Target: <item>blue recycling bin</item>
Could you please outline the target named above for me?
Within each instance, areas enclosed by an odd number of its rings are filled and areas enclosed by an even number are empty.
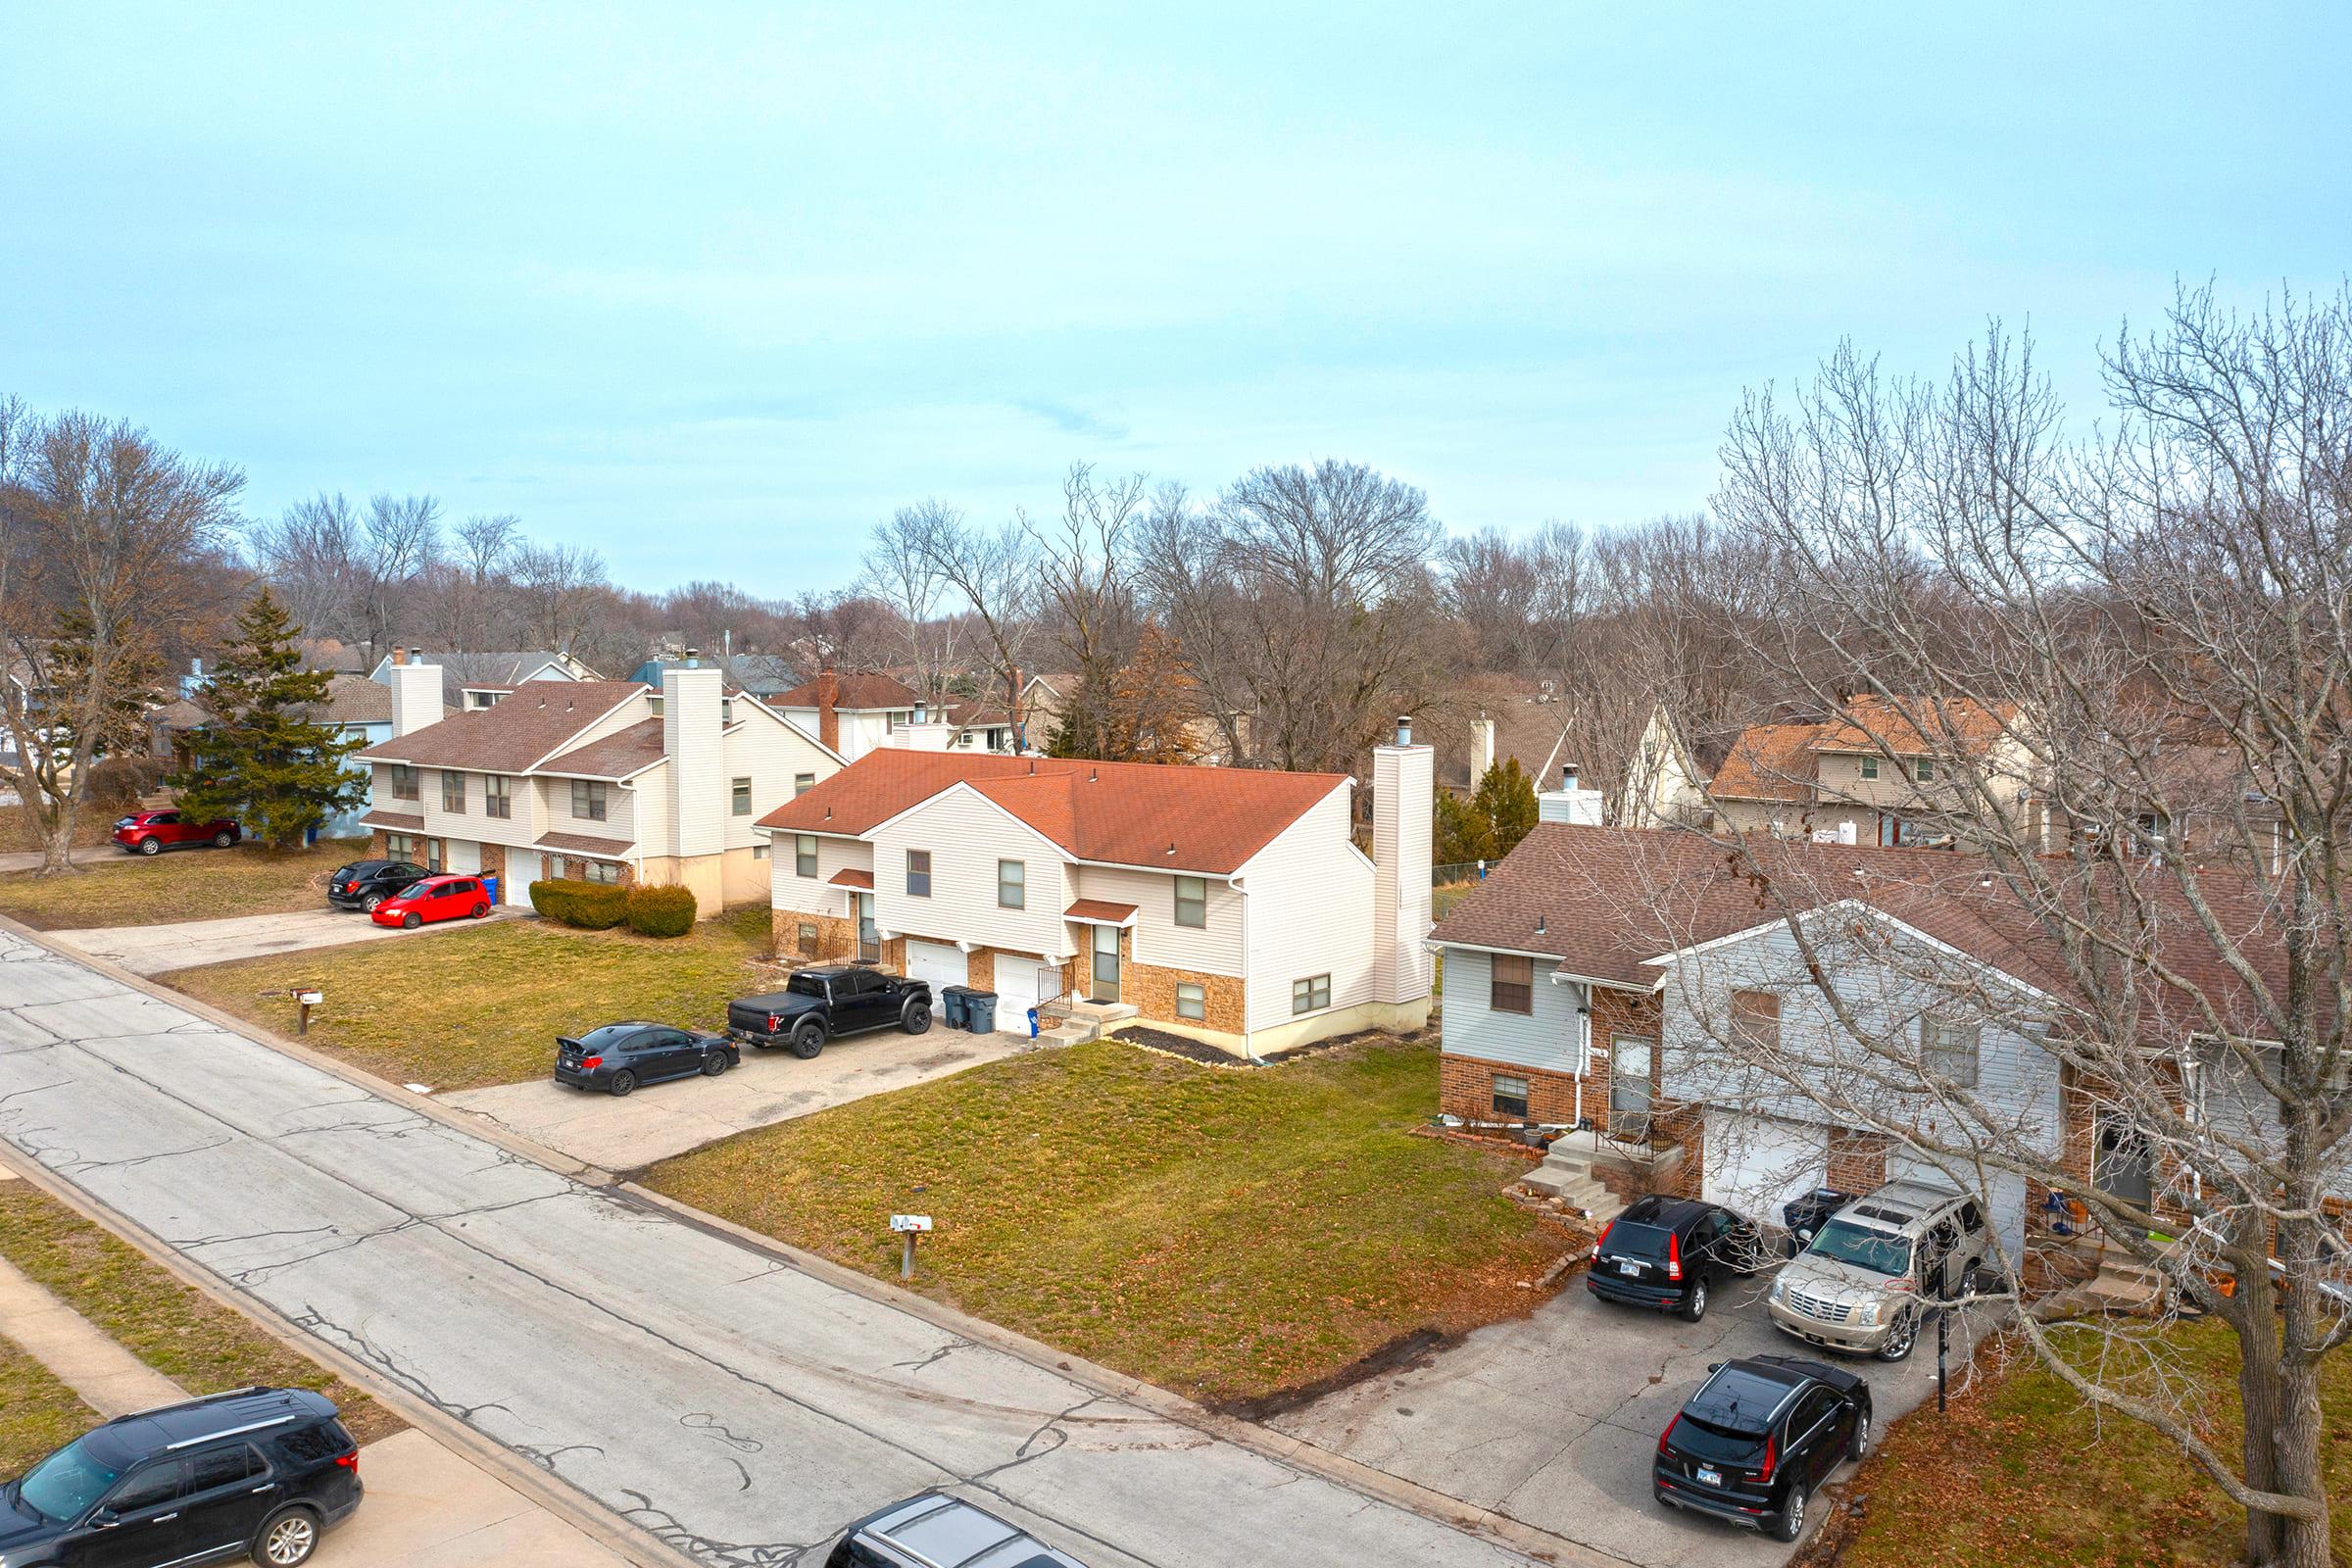
[[[500,904],[500,877],[494,874],[488,874],[481,877],[490,904],[495,907]]]

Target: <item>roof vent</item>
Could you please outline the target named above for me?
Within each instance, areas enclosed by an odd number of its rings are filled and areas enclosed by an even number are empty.
[[[1099,769],[1090,766],[1089,777],[1089,782],[1099,781]]]
[[[1539,913],[1535,927],[1537,934],[1541,935],[1546,932],[1546,917]]]
[[[1176,846],[1174,842],[1170,841],[1165,852],[1165,855],[1172,858],[1176,853]]]
[[[1396,720],[1395,744],[1399,747],[1408,747],[1412,745],[1412,720],[1410,715],[1399,715]]]

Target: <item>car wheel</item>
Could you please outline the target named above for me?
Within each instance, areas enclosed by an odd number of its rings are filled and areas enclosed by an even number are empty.
[[[267,1568],[289,1568],[307,1562],[315,1551],[319,1534],[318,1517],[307,1508],[295,1507],[280,1511],[265,1521],[251,1547],[252,1561]]]
[[[386,901],[383,895],[371,893],[363,899],[361,907],[363,911],[370,915]]]
[[[212,841],[214,847],[224,850],[232,846],[235,842],[235,836],[229,832],[225,830],[214,834]]]
[[[705,1076],[715,1078],[725,1073],[731,1065],[729,1057],[723,1051],[714,1050],[706,1055],[701,1069]]]
[[[1685,1321],[1695,1322],[1701,1319],[1706,1311],[1708,1291],[1706,1282],[1703,1276],[1692,1281],[1680,1314]]]
[[[1805,1521],[1806,1497],[1802,1486],[1792,1484],[1788,1502],[1780,1513],[1771,1518],[1769,1532],[1775,1540],[1785,1543],[1793,1543],[1802,1535]]]
[[[804,1060],[815,1058],[822,1051],[825,1041],[824,1029],[813,1020],[802,1024],[796,1028],[790,1038],[790,1047],[794,1055]]]
[[[927,1032],[932,1023],[932,1011],[926,1004],[916,1002],[909,1004],[904,1013],[902,1026],[906,1033],[912,1035],[920,1035]]]
[[[477,919],[487,918],[491,912],[491,906],[485,902],[475,906],[470,911],[470,917]]]
[[[621,1069],[612,1075],[608,1084],[609,1093],[615,1098],[625,1097],[637,1087],[638,1081],[636,1074],[631,1069]]]
[[[137,851],[140,855],[152,857],[160,853],[162,849],[161,841],[154,837],[148,837],[140,840],[137,845]]]
[[[1917,1314],[1907,1312],[1900,1318],[1877,1352],[1879,1359],[1891,1362],[1904,1360],[1911,1353],[1917,1339]]]
[[[1871,1411],[1865,1407],[1859,1414],[1849,1451],[1852,1458],[1859,1461],[1868,1457],[1871,1442]]]
[[[413,930],[419,928],[423,922],[420,914],[412,910],[404,916],[402,922],[402,929]]]

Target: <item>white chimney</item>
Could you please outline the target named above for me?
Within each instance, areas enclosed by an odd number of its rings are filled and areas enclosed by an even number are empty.
[[[1538,795],[1539,818],[1541,822],[1599,826],[1602,820],[1602,795],[1600,791],[1579,787],[1579,766],[1572,761],[1561,764],[1561,777],[1558,789]]]
[[[393,733],[397,738],[441,721],[443,715],[443,684],[441,666],[416,662],[416,652],[408,661],[396,663],[390,670],[393,699]]]
[[[680,858],[720,854],[728,805],[722,716],[722,674],[715,666],[669,666],[662,672],[663,752],[667,759],[676,853]]]
[[[1846,846],[1854,846],[1857,842],[1857,832],[1855,824],[1851,819],[1839,821],[1837,828],[1836,843]]]
[[[1373,1001],[1395,1004],[1418,1002],[1430,995],[1433,962],[1426,944],[1432,924],[1434,753],[1431,747],[1412,745],[1410,717],[1398,718],[1396,743],[1375,748],[1373,761],[1374,955]]]
[[[1496,725],[1493,719],[1483,715],[1472,722],[1470,734],[1471,748],[1471,769],[1470,782],[1473,789],[1496,763]]]

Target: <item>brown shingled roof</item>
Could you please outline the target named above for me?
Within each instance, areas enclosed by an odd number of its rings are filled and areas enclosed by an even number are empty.
[[[399,831],[421,831],[424,825],[422,814],[398,813],[375,808],[359,819],[362,826]]]
[[[838,710],[903,710],[914,708],[920,700],[912,689],[891,676],[878,673],[843,673],[836,676],[839,683],[834,705]],[[813,708],[817,706],[816,682],[811,680],[767,700],[767,706],[774,708]]]
[[[526,682],[491,709],[462,711],[404,736],[397,736],[355,754],[362,760],[376,760],[506,773],[523,772],[626,700],[646,691],[640,684],[626,681],[556,681]]]
[[[602,779],[625,779],[663,760],[663,721],[659,717],[646,719],[600,738],[558,754],[538,764],[541,771]]]
[[[630,841],[610,839],[570,833],[551,832],[542,835],[534,841],[534,846],[595,857],[615,858],[625,856],[632,847]]]
[[[879,749],[763,817],[760,825],[781,830],[857,836],[961,782],[1081,859],[1191,872],[1231,873],[1316,804],[1349,782],[1347,775],[909,751]]]

